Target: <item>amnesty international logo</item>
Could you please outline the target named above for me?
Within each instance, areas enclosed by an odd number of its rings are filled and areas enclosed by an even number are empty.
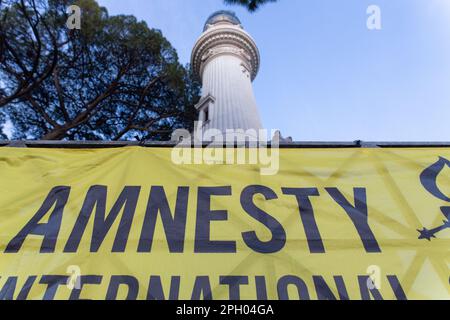
[[[443,170],[446,166],[450,168],[450,161],[440,156],[438,161],[423,171],[420,176],[420,180],[425,189],[438,199],[446,201],[450,203],[450,198],[443,193],[442,193],[437,184],[437,179],[439,175]],[[429,241],[433,238],[436,238],[436,234],[445,229],[450,228],[450,205],[441,207],[441,210],[445,218],[442,225],[439,226],[430,230],[426,228],[422,230],[417,230],[420,234],[419,239],[425,239]]]

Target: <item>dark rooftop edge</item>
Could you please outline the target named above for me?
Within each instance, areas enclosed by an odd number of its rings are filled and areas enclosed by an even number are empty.
[[[18,141],[0,140],[0,147],[29,148],[59,148],[72,149],[116,148],[132,146],[137,146],[149,148],[170,148],[174,147],[178,144],[174,142],[130,141],[57,141],[35,140],[22,140]],[[342,142],[308,142],[300,142],[280,143],[279,147],[283,149],[296,148],[369,148],[441,148],[450,147],[450,142],[368,142],[364,141]],[[201,146],[205,147],[212,144],[206,142]],[[223,146],[222,144],[218,144],[217,147]]]

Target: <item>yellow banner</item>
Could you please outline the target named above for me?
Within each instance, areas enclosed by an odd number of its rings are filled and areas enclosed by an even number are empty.
[[[262,164],[212,164],[201,160],[203,149],[189,150],[201,153],[192,163],[174,160],[174,149],[129,147],[116,149],[0,149],[0,299],[251,299],[450,299],[449,273],[450,257],[450,148],[366,149],[281,149],[277,155],[277,173],[262,174]]]

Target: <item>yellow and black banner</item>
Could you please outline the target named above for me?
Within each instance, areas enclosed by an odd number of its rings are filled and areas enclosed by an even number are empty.
[[[176,163],[173,149],[128,147],[115,149],[0,149],[0,299],[120,299],[181,300],[218,299],[222,300],[335,299],[450,299],[449,271],[450,261],[450,148],[349,149],[280,149],[277,174],[263,175],[259,164]]]

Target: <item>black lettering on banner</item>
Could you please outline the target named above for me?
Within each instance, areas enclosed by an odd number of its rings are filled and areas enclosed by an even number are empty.
[[[289,296],[288,288],[290,285],[295,286],[298,292],[298,296],[300,300],[310,300],[308,289],[306,283],[300,278],[296,276],[290,275],[286,275],[279,279],[277,286],[277,289],[279,300],[291,300]]]
[[[63,251],[72,253],[77,251],[88,222],[95,208],[94,226],[90,249],[91,252],[97,252],[106,236],[112,226],[123,208],[123,212],[113,246],[112,252],[124,252],[126,247],[135,211],[140,190],[140,186],[126,186],[121,193],[107,217],[106,215],[106,209],[107,187],[98,185],[90,188],[88,192],[77,220]]]
[[[366,251],[369,253],[382,252],[375,237],[368,223],[368,211],[366,189],[364,188],[354,188],[354,199],[356,205],[352,206],[342,193],[336,188],[326,188],[326,190],[330,195],[345,211],[350,218],[356,228]]]
[[[317,188],[282,188],[283,194],[288,195],[292,195],[296,197],[298,204],[299,211],[302,222],[307,239],[308,245],[311,253],[325,253],[325,249],[323,243],[316,221],[314,215],[314,211],[311,202],[309,198],[313,196],[319,196],[319,192]]]
[[[39,283],[42,284],[47,284],[47,286],[46,290],[44,294],[43,300],[53,300],[56,294],[58,288],[62,285],[67,285],[67,282],[69,278],[69,276],[56,275],[46,275],[42,276]]]
[[[361,275],[359,276],[358,277],[358,282],[360,290],[361,298],[363,300],[371,300],[371,296],[373,296],[375,301],[376,300],[383,300],[383,298],[381,294],[378,289],[374,286],[371,288],[369,288],[368,284],[371,280],[369,276],[367,275]]]
[[[248,285],[249,281],[247,276],[221,276],[219,280],[221,285],[228,285],[229,289],[229,299],[232,300],[240,300],[240,286],[243,285]]]
[[[258,194],[263,195],[266,200],[272,200],[278,198],[275,192],[271,189],[267,187],[258,185],[254,185],[245,188],[241,194],[240,200],[242,207],[247,213],[265,226],[271,231],[272,239],[266,242],[260,240],[254,231],[242,233],[243,239],[247,246],[256,252],[266,254],[278,252],[285,246],[286,240],[286,232],[280,223],[274,218],[256,206],[253,201],[253,197]]]
[[[322,276],[313,276],[313,280],[316,292],[319,300],[337,300],[337,299],[333,292],[326,282]],[[349,296],[342,276],[334,276],[334,278],[338,293],[340,300],[349,300]]]
[[[116,275],[111,277],[110,284],[109,284],[105,300],[116,300],[120,286],[127,286],[127,295],[125,300],[136,300],[138,296],[139,288],[139,283],[136,278],[132,276],[122,275]]]
[[[150,276],[149,284],[147,296],[147,300],[166,300],[162,284],[161,277],[159,276]],[[181,276],[171,276],[171,282],[169,294],[169,300],[178,300],[179,295]]]
[[[264,276],[255,276],[255,283],[257,296],[257,300],[261,300],[264,301],[268,300],[267,291],[267,287],[266,280]]]
[[[84,286],[88,284],[94,285],[98,285],[101,284],[103,276],[99,275],[87,275],[83,276],[84,275],[80,276],[80,288],[76,288],[72,289],[72,291],[70,295],[69,300],[79,300],[80,298],[81,292]]]
[[[387,278],[393,291],[395,296],[396,296],[397,300],[407,300],[407,297],[396,275],[388,275]]]
[[[184,249],[184,244],[189,191],[189,187],[179,187],[178,190],[174,216],[172,216],[168,201],[163,187],[157,186],[151,187],[147,208],[145,215],[141,236],[138,247],[138,252],[150,252],[151,250],[157,220],[158,212],[160,213],[170,252],[173,253],[182,253]]]
[[[17,253],[21,248],[25,240],[28,235],[39,235],[44,237],[40,250],[41,253],[52,253],[54,252],[61,224],[63,212],[70,193],[70,187],[64,186],[59,186],[52,189],[37,212],[18,234],[9,242],[4,252],[7,253]],[[47,223],[39,223],[43,218],[54,206],[53,212],[51,212]]]
[[[15,291],[16,291],[18,277],[14,276],[12,277],[8,277],[8,278],[0,291],[0,300],[14,300]],[[38,276],[28,276],[26,281],[19,293],[17,297],[17,300],[26,300],[31,289],[37,277]]]
[[[211,198],[213,195],[218,196],[231,196],[231,186],[226,187],[199,187],[198,189],[197,212],[195,246],[195,253],[236,253],[236,241],[211,241],[211,221],[227,221],[228,214],[226,210],[211,210]]]
[[[208,276],[197,276],[195,281],[191,298],[191,300],[197,301],[202,299],[207,300],[211,300],[213,299],[210,281]]]

